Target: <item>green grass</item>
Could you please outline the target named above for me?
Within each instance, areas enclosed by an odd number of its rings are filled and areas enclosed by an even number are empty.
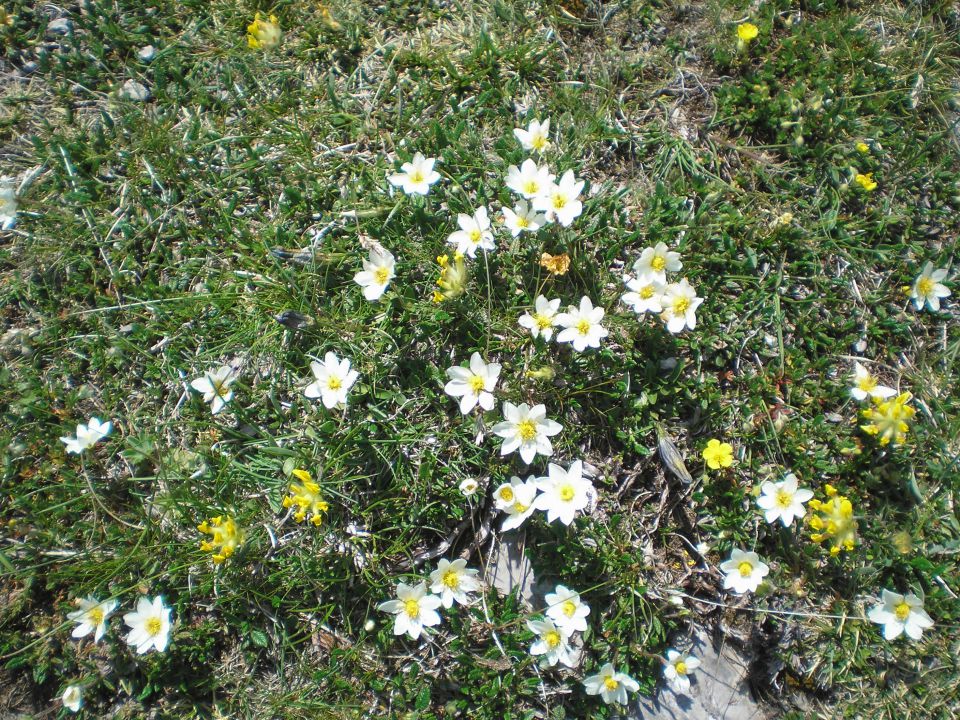
[[[0,540],[0,703],[28,715],[47,711],[70,682],[84,682],[86,714],[123,717],[610,717],[610,709],[582,692],[581,679],[609,660],[628,670],[650,694],[661,680],[660,654],[689,626],[761,627],[776,639],[777,674],[753,679],[796,717],[955,718],[957,601],[958,349],[955,297],[937,314],[914,312],[903,292],[926,261],[952,268],[958,234],[958,17],[948,4],[773,3],[751,18],[761,31],[747,53],[735,53],[735,28],[751,11],[727,0],[690,4],[534,2],[331,2],[332,28],[317,3],[101,2],[70,6],[71,36],[47,36],[45,6],[13,0],[13,26],[0,31],[0,71],[14,78],[0,89],[0,175],[27,176],[16,230],[0,235],[0,315],[4,328],[30,331],[4,346],[0,380]],[[498,400],[544,404],[565,429],[555,439],[555,462],[582,459],[596,468],[597,508],[567,529],[534,516],[524,527],[526,551],[540,579],[577,588],[592,608],[584,665],[575,671],[537,670],[528,654],[527,609],[489,589],[482,604],[451,611],[426,645],[392,637],[390,616],[376,610],[400,579],[415,582],[433,567],[412,562],[470,519],[447,558],[465,551],[479,568],[490,548],[478,535],[493,487],[526,470],[489,435],[499,411],[485,417],[486,439],[443,391],[446,370],[475,351],[504,365]],[[498,233],[498,251],[471,263],[468,290],[454,302],[431,304],[437,265],[458,213],[513,202],[502,177],[525,157],[511,131],[534,117],[552,119],[551,169],[588,180],[584,212],[570,229],[548,226],[533,239]],[[819,494],[828,482],[853,501],[859,525],[857,548],[832,560],[800,530],[780,534],[756,512],[753,490],[791,470]],[[639,321],[620,301],[622,272],[646,245],[662,240],[683,254],[684,274],[705,298],[695,330],[671,337],[656,321]],[[167,653],[133,656],[118,614],[104,643],[71,640],[73,598],[117,596],[125,613],[142,593],[165,596],[177,622]],[[569,304],[586,295],[608,312],[603,349],[582,353],[531,341],[516,321],[541,289]],[[860,430],[847,379],[857,358],[916,398],[917,416],[904,446],[881,448]],[[918,643],[887,643],[863,614],[882,588],[923,592],[936,626]],[[735,546],[755,550],[773,565],[769,585],[737,611],[667,602],[670,589],[733,606],[717,567]],[[303,397],[311,360],[331,350],[352,360],[360,375],[345,412],[330,412]],[[295,466],[318,477],[331,509],[320,529],[286,520],[281,502]],[[365,302],[352,279],[365,255],[360,238],[374,238],[398,256],[398,273],[382,303]],[[416,151],[438,158],[443,179],[424,200],[388,194],[385,176]],[[218,569],[199,548],[198,522],[217,514],[232,514],[247,531],[241,550]],[[215,418],[186,383],[223,362],[242,368],[233,402]],[[57,440],[92,415],[115,422],[115,433],[79,460]],[[256,10],[277,13],[286,35],[277,51],[251,52],[243,35]],[[658,430],[675,439],[695,484],[677,486],[656,458]],[[714,436],[734,444],[738,460],[728,473],[705,472],[699,453]],[[270,249],[306,247],[318,231],[323,242],[306,265],[279,259]],[[537,262],[541,251],[571,255],[570,273],[550,279]],[[131,77],[150,87],[152,100],[133,104],[115,93]],[[273,318],[288,309],[311,317],[309,327],[290,331]],[[480,478],[482,492],[468,503],[457,489],[464,477]],[[866,194],[853,181],[853,170],[873,173],[878,189]],[[707,542],[706,563],[690,564],[689,546]],[[159,51],[149,64],[136,55],[148,43]],[[546,366],[556,373],[549,381],[524,374]]]

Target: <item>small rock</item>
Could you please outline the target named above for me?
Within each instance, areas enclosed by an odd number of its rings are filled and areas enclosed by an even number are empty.
[[[155,57],[157,52],[155,47],[151,45],[146,45],[148,46],[143,47],[138,51],[137,55],[140,60],[144,62],[148,62],[152,61]]]
[[[48,35],[68,35],[73,33],[73,24],[71,20],[67,18],[58,18],[48,23],[46,30]]]
[[[29,75],[35,73],[39,65],[34,61],[30,61],[23,64],[21,71],[21,75]]]
[[[121,88],[119,94],[121,98],[139,102],[145,101],[149,99],[151,95],[149,90],[146,86],[139,82],[131,79],[126,81]]]
[[[860,354],[864,353],[867,348],[867,343],[864,339],[860,339],[853,345],[853,349],[855,352]]]

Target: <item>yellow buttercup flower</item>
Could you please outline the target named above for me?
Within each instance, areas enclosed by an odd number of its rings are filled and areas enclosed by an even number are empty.
[[[704,450],[702,456],[710,469],[715,470],[730,467],[733,463],[733,447],[728,443],[723,443],[716,439],[711,439]]]
[[[452,263],[446,254],[437,257],[437,262],[440,267],[440,273],[437,282],[438,290],[433,291],[432,301],[436,303],[457,298],[465,291],[468,279],[463,253],[456,252]]]
[[[852,502],[845,496],[839,495],[834,487],[826,485],[824,491],[829,500],[824,502],[812,498],[808,504],[808,509],[812,511],[808,516],[807,523],[813,532],[810,537],[814,543],[828,542],[830,546],[830,554],[835,557],[842,551],[853,551],[856,539],[857,523],[854,517]]]
[[[862,141],[856,144],[856,149],[859,153],[864,154],[868,154],[870,151],[870,146]]]
[[[236,523],[234,519],[230,517],[216,516],[198,525],[197,530],[205,535],[209,535],[211,539],[202,541],[200,547],[202,551],[213,553],[212,559],[215,564],[221,564],[232,555],[243,539],[243,533]]]
[[[247,27],[247,40],[249,47],[255,49],[270,50],[278,46],[281,40],[282,34],[279,24],[278,19],[275,15],[270,15],[267,20],[262,19],[260,13],[257,11],[254,21]]]
[[[877,188],[878,184],[873,178],[871,173],[862,174],[857,172],[854,179],[866,192],[871,192]]]
[[[745,44],[755,39],[758,35],[759,31],[757,26],[749,22],[739,23],[737,27],[737,33],[739,41]]]
[[[908,392],[886,400],[874,399],[874,405],[862,411],[862,417],[870,422],[861,426],[862,430],[868,434],[878,436],[880,445],[884,446],[892,442],[896,445],[902,443],[905,439],[916,410],[908,405],[913,395]]]
[[[564,253],[556,256],[543,252],[541,256],[540,264],[553,275],[562,276],[568,272],[570,265],[570,258],[568,254]]]
[[[310,473],[301,469],[296,469],[291,472],[301,483],[291,482],[289,489],[289,495],[283,499],[283,506],[287,508],[296,507],[293,517],[296,522],[303,522],[309,513],[311,523],[316,526],[320,526],[324,513],[328,512],[329,506],[321,497],[319,485],[313,481]]]

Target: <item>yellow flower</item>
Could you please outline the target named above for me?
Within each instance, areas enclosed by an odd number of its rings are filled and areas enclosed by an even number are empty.
[[[303,522],[310,512],[310,522],[317,527],[322,523],[323,515],[329,508],[328,503],[321,499],[319,485],[313,481],[310,473],[301,469],[292,470],[292,475],[302,482],[291,482],[288,495],[283,500],[283,507],[290,508],[296,506],[297,510],[293,514],[295,522]]]
[[[209,535],[210,539],[201,541],[200,550],[213,553],[212,559],[215,564],[220,564],[230,557],[243,540],[243,532],[237,525],[234,519],[230,517],[216,516],[198,525],[196,530],[205,535]]]
[[[867,192],[870,192],[876,189],[878,185],[877,182],[873,180],[872,173],[860,174],[862,173],[856,173],[854,180]]]
[[[540,264],[552,274],[560,276],[564,275],[568,272],[570,265],[570,258],[568,254],[564,253],[556,256],[543,252],[541,256]]]
[[[715,470],[730,467],[733,463],[733,447],[728,443],[723,443],[716,439],[711,439],[704,450],[702,456],[710,469]]]
[[[259,12],[257,12],[254,21],[247,27],[247,39],[249,47],[254,49],[271,50],[279,45],[282,35],[278,20],[275,15],[270,15],[268,20],[262,19]]]
[[[870,146],[862,141],[856,144],[856,149],[859,153],[864,154],[868,154],[870,151]]]
[[[745,45],[757,37],[759,31],[756,25],[749,22],[738,24],[737,29],[737,34],[739,41]]]
[[[341,24],[335,19],[333,17],[329,9],[324,5],[320,5],[319,9],[322,20],[331,30],[338,30],[341,28]]]
[[[874,405],[861,411],[863,418],[871,422],[861,426],[862,430],[868,434],[878,436],[880,445],[885,446],[892,441],[895,445],[903,442],[910,427],[909,423],[914,417],[916,410],[908,405],[913,395],[908,392],[886,400],[874,399]]]
[[[807,523],[813,532],[810,537],[813,542],[819,543],[829,541],[831,556],[837,556],[842,551],[852,551],[855,546],[857,523],[854,518],[852,504],[846,496],[838,495],[836,489],[829,485],[825,487],[825,494],[829,499],[826,503],[812,498],[807,505],[811,512],[808,516]]]
[[[457,298],[465,291],[468,279],[463,253],[456,252],[452,264],[446,254],[437,257],[437,262],[440,267],[440,273],[437,282],[438,290],[433,291],[432,301],[436,303]]]

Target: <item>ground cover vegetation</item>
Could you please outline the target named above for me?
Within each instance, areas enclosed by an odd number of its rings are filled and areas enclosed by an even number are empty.
[[[746,649],[753,692],[780,717],[955,718],[960,578],[956,284],[960,15],[952,3],[437,0],[370,2],[87,2],[58,5],[8,0],[0,12],[0,409],[0,705],[24,716],[536,718],[616,717],[638,693],[688,692],[700,662],[683,641],[691,627],[710,628]],[[500,543],[519,544],[539,578],[533,605],[488,586],[486,568]]]

